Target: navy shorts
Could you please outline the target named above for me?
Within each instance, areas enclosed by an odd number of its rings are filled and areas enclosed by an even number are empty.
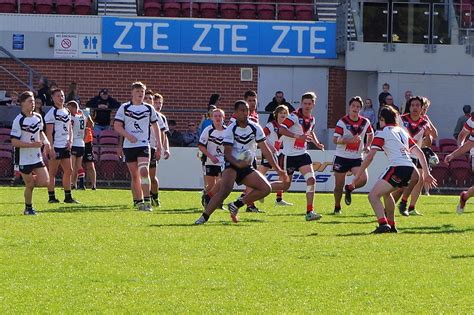
[[[71,157],[71,151],[67,148],[54,148],[55,154],[54,158],[55,160],[68,159]],[[50,157],[49,157],[50,159],[52,158]]]
[[[409,183],[413,172],[414,171],[414,167],[408,166],[392,166],[387,169],[387,170],[381,177],[382,179],[386,181],[394,187],[403,187],[408,186]]]
[[[94,158],[92,142],[88,142],[90,143],[85,143],[84,154],[84,160],[83,160],[85,163],[90,162],[94,162]]]
[[[73,146],[71,149],[71,155],[78,157],[80,157],[84,156],[85,150],[85,149],[86,148],[82,147]]]
[[[144,147],[123,148],[123,152],[125,157],[125,162],[136,162],[139,157],[148,158],[150,157],[150,150],[148,146]]]
[[[19,165],[19,171],[22,173],[27,175],[32,173],[35,169],[45,167],[45,164],[42,162],[38,162],[38,163],[26,165]]]
[[[360,167],[362,163],[362,159],[352,159],[336,156],[335,157],[333,164],[333,171],[339,173],[346,173],[352,170],[352,168],[356,167]]]
[[[238,185],[241,185],[243,180],[250,174],[254,172],[255,172],[254,166],[250,165],[244,168],[238,168],[234,166],[229,162],[226,161],[225,164],[225,169],[229,169],[228,168],[235,170],[237,174],[235,181]]]
[[[204,164],[203,169],[205,176],[217,177],[218,176],[221,174],[222,170],[221,166],[217,165],[205,165]]]
[[[308,153],[304,153],[304,154],[296,156],[286,156],[282,153],[279,157],[279,164],[283,169],[287,171],[288,175],[291,175],[300,168],[307,165],[312,165],[312,161],[311,158]]]

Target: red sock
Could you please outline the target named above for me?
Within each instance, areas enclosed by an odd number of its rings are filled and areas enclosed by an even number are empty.
[[[385,217],[381,217],[383,218],[379,218],[378,221],[379,225],[389,224],[388,223],[387,218]]]
[[[207,193],[208,197],[212,198],[213,194],[212,192],[209,192]]]
[[[415,209],[415,206],[414,205],[410,205],[408,210],[411,211]]]
[[[355,191],[355,188],[353,184],[352,183],[347,185],[348,190],[352,192],[354,189]]]
[[[408,198],[402,197],[401,201],[404,203],[407,203]]]
[[[314,205],[310,204],[308,205],[307,206],[307,213],[314,211],[313,210],[313,206]]]
[[[281,191],[277,191],[276,195],[278,199],[279,198],[282,198],[283,192]]]
[[[392,227],[395,227],[395,221],[387,220],[388,224]]]

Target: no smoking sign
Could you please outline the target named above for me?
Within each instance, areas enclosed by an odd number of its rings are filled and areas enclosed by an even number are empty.
[[[55,34],[54,57],[57,58],[78,58],[78,34]]]

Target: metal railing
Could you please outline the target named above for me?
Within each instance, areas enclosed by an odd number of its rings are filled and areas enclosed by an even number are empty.
[[[34,79],[37,78],[41,78],[42,76],[41,74],[32,68],[15,56],[10,52],[2,46],[0,46],[0,52],[18,64],[26,71],[27,71],[27,82],[24,81],[18,76],[3,66],[0,66],[0,69],[7,73],[8,74],[23,85],[33,91],[34,91]]]

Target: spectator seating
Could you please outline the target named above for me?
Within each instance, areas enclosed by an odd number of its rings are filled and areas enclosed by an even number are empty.
[[[101,154],[99,163],[98,172],[101,179],[109,180],[116,179],[120,179],[120,175],[121,175],[119,171],[120,167],[120,160],[117,154]]]
[[[119,143],[119,139],[115,137],[109,137],[101,136],[99,139],[99,145],[103,146],[104,145],[112,145],[117,146]]]
[[[447,152],[443,150],[443,148],[444,146],[449,145],[453,145],[457,146],[457,141],[454,139],[448,138],[444,138],[439,140],[439,145],[440,151],[445,152]]]
[[[314,10],[312,5],[299,5],[295,7],[296,16],[296,20],[303,21],[309,21],[314,20]]]
[[[5,143],[10,143],[11,141],[10,135],[2,134],[0,134],[0,144]]]
[[[443,186],[447,184],[449,180],[449,167],[445,162],[441,161],[440,162],[440,163],[432,168],[431,175],[437,180],[438,186]]]
[[[181,15],[181,5],[180,3],[172,2],[165,2],[163,6],[163,10],[165,18],[166,17],[180,17]]]
[[[0,135],[10,135],[11,129],[9,128],[0,128]]]
[[[200,7],[198,3],[194,2],[191,5],[191,2],[183,2],[181,6],[182,8],[182,16],[185,17],[195,17],[193,18],[199,17],[199,15]]]
[[[239,15],[240,19],[256,19],[257,17],[257,13],[256,8],[257,8],[255,4],[244,3],[239,5]]]
[[[12,153],[7,151],[0,151],[0,177],[12,177],[13,175]]]
[[[111,129],[107,130],[103,130],[100,134],[100,138],[105,137],[114,137],[118,139],[120,136],[115,130]]]
[[[16,0],[0,0],[0,13],[12,13],[16,12]]]
[[[217,18],[218,8],[218,7],[217,3],[201,3],[200,5],[200,9],[201,17],[204,18]]]
[[[449,144],[442,146],[441,151],[444,152],[450,153],[457,149],[459,147],[456,145],[447,145]]]
[[[53,11],[53,1],[51,0],[35,0],[36,4],[36,13],[41,14],[51,14]]]
[[[450,166],[450,173],[452,182],[458,187],[465,187],[470,185],[472,173],[471,175],[471,166],[469,162],[465,160],[464,161],[458,160],[454,160],[456,161],[451,161]]]
[[[56,13],[59,14],[67,14],[69,15],[73,13],[73,1],[71,0],[56,0]]]
[[[278,7],[278,20],[294,20],[295,18],[295,7],[290,5],[281,5],[279,6]]]
[[[22,13],[29,14],[34,13],[35,8],[34,4],[34,0],[20,0],[20,13]]]
[[[92,12],[92,1],[90,0],[75,0],[75,13],[78,15],[90,15]]]
[[[275,18],[275,6],[271,4],[260,4],[258,5],[257,6],[257,10],[259,19],[264,20],[274,20]]]
[[[144,15],[147,16],[160,16],[162,11],[162,5],[160,1],[156,0],[145,0],[144,5]]]
[[[227,3],[223,3],[220,7],[221,18],[226,19],[237,19],[238,17],[238,6],[237,4]]]

